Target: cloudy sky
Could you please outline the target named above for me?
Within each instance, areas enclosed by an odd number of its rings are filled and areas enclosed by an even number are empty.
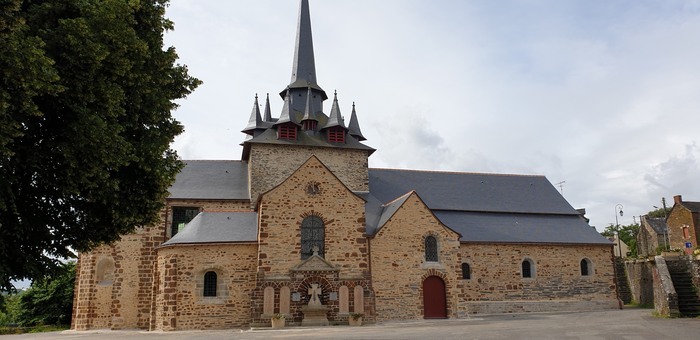
[[[685,200],[700,202],[700,0],[491,1],[431,0],[310,0],[318,83],[330,94],[337,90],[342,114],[348,119],[354,101],[366,143],[378,150],[370,158],[370,167],[545,175],[553,183],[562,182],[563,195],[576,208],[585,208],[592,224],[600,230],[615,221],[615,204],[625,205],[621,225],[661,205],[662,196],[672,205],[673,195],[682,194]],[[290,81],[298,7],[298,0],[173,0],[166,16],[175,22],[175,30],[166,35],[166,45],[173,45],[192,74],[205,82],[174,113],[187,129],[172,145],[183,159],[240,159],[244,128],[252,108],[254,96],[270,93],[273,116],[278,116],[284,101],[277,95]],[[327,100],[324,112],[331,110]]]

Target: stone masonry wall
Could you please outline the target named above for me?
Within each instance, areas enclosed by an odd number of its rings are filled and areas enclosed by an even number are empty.
[[[654,266],[654,262],[650,260],[635,260],[625,262],[625,267],[630,286],[632,297],[632,301],[642,305],[653,306],[654,300],[654,281],[653,276]]]
[[[254,287],[257,252],[257,244],[208,244],[206,245],[187,245],[163,247],[158,250],[158,286],[155,308],[155,329],[163,331],[201,329],[216,329],[244,327],[250,323],[250,297]],[[217,297],[203,297],[203,286],[204,274],[209,271],[214,271],[217,275]]]
[[[352,191],[368,191],[368,162],[369,150],[359,150],[313,147],[261,144],[251,144],[249,163],[249,179],[251,195],[251,201],[255,202],[259,195],[271,189],[282,182],[313,155],[317,157],[324,164]]]
[[[341,277],[364,278],[368,273],[368,260],[367,240],[363,235],[365,231],[364,222],[364,200],[351,192],[329,172],[327,168],[313,157],[292,175],[287,180],[264,196],[259,207],[259,245],[258,271],[264,271],[266,276],[288,276],[291,268],[301,262],[301,223],[304,218],[311,215],[319,216],[323,220],[325,227],[325,259],[339,268]],[[309,194],[307,189],[310,184],[318,185],[319,193]]]
[[[279,309],[281,287],[288,287],[292,293],[297,293],[301,299],[291,299],[289,323],[299,324],[302,319],[301,307],[305,302],[309,284],[319,283],[323,290],[322,298],[324,305],[329,307],[329,320],[332,324],[347,323],[347,315],[340,315],[338,302],[330,296],[338,296],[338,289],[343,285],[352,289],[357,286],[363,287],[366,320],[373,320],[374,300],[369,271],[369,258],[367,240],[365,236],[364,200],[353,193],[316,158],[312,157],[278,186],[263,195],[259,205],[259,242],[256,289],[252,297],[251,313],[255,324],[269,323],[269,316],[263,313],[264,288],[271,287],[275,290],[275,308]],[[298,271],[297,267],[304,262],[301,258],[301,224],[305,217],[312,216],[320,217],[324,224],[325,244],[321,252],[329,266],[321,271]]]
[[[458,234],[442,225],[418,197],[414,192],[370,241],[372,261],[372,277],[375,294],[377,320],[406,320],[423,318],[423,297],[422,290],[423,280],[429,276],[436,275],[444,280],[446,288],[447,310],[448,317],[454,317],[461,286],[459,280],[461,267]],[[428,235],[437,239],[439,253],[438,262],[425,262],[424,240]]]
[[[461,259],[471,265],[472,273],[470,280],[461,280],[463,288],[459,298],[458,315],[462,317],[465,313],[476,314],[552,311],[594,310],[619,307],[616,292],[612,254],[609,246],[525,244],[475,244],[463,243],[461,247]],[[534,261],[533,278],[523,278],[521,274],[521,263],[526,258]],[[583,258],[589,259],[592,266],[592,275],[582,277],[580,263]]]
[[[90,252],[80,254],[80,266],[77,272],[76,281],[77,290],[74,297],[75,311],[72,322],[74,329],[79,330],[102,328],[120,329],[131,328],[149,329],[150,321],[153,277],[155,258],[155,247],[163,242],[162,228],[159,223],[157,226],[140,228],[133,234],[125,235],[118,241],[111,245],[100,246]],[[104,261],[111,261],[111,265],[104,267]]]
[[[168,200],[166,207],[160,214],[161,220],[153,226],[138,228],[134,233],[122,236],[121,240],[109,245],[104,245],[79,255],[79,261],[76,271],[76,279],[74,299],[74,311],[72,319],[72,329],[82,330],[108,328],[115,329],[133,328],[148,329],[152,327],[152,315],[154,303],[153,294],[156,279],[153,274],[155,269],[156,248],[170,237],[170,228],[173,206],[188,206],[197,207],[207,211],[250,211],[250,203],[246,201],[206,200]],[[105,261],[112,261],[112,267],[107,280],[98,278],[99,265]]]
[[[684,250],[688,255],[692,252],[694,247],[698,246],[693,220],[694,217],[692,213],[684,207],[674,206],[674,208],[669,215],[667,221],[669,241],[672,248],[678,248]],[[688,226],[689,237],[685,238],[683,234],[683,226]],[[692,244],[692,248],[684,248],[687,242]]]

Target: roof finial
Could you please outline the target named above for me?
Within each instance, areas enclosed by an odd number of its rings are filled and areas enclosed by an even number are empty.
[[[271,122],[272,120],[271,114],[271,110],[269,98],[269,93],[267,93],[266,96],[266,102],[264,112],[263,121],[267,122]]]
[[[363,141],[367,139],[363,136],[361,131],[359,125],[355,108],[355,102],[353,101],[352,107],[352,111],[350,121],[348,125],[349,133],[349,134],[354,137],[359,141]]]
[[[256,92],[254,103],[248,123],[246,127],[243,131],[244,133],[252,135],[254,134],[254,130],[258,129],[263,128],[262,124],[262,119],[259,106],[257,93]]]

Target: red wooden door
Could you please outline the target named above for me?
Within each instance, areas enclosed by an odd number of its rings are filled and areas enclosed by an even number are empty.
[[[445,283],[440,277],[434,276],[429,276],[424,280],[423,285],[424,318],[447,318]]]

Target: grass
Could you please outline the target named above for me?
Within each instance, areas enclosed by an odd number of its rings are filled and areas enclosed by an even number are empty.
[[[12,334],[35,333],[49,332],[62,331],[71,328],[67,325],[42,325],[40,326],[28,327],[6,326],[0,326],[0,335]]]

